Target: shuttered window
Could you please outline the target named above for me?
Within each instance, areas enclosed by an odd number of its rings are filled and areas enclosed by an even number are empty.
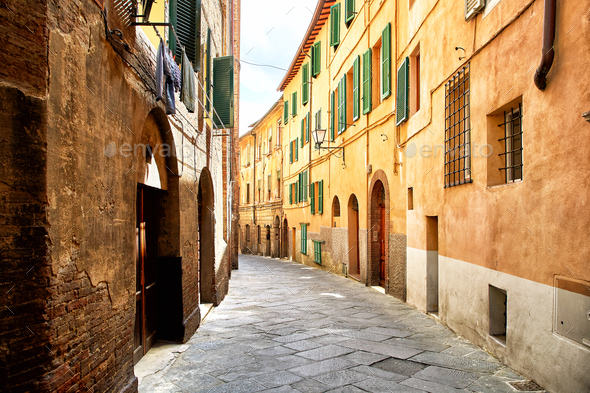
[[[303,202],[307,202],[308,196],[309,174],[307,169],[304,173],[303,171],[303,181],[304,179],[303,186]]]
[[[372,69],[371,71],[372,63],[372,52],[370,48],[363,54],[362,65],[363,70],[362,77],[362,113],[367,114],[371,112],[372,108]]]
[[[381,70],[382,84],[381,99],[383,100],[387,98],[391,95],[391,90],[392,86],[391,81],[391,25],[389,22],[382,33],[381,61]]]
[[[353,64],[353,121],[359,120],[360,116],[360,56],[357,56]]]
[[[314,241],[314,262],[320,265],[322,264],[321,253],[321,248],[322,242],[318,241]]]
[[[284,120],[283,118],[285,126],[288,124],[289,116],[289,101],[287,100],[285,101],[284,102],[283,114]]]
[[[293,205],[293,196],[292,185],[289,185],[289,204]]]
[[[407,120],[409,116],[408,102],[409,94],[409,59],[410,58],[406,57],[398,69],[397,74],[397,86],[396,97],[397,101],[396,106],[396,126],[401,124]]]
[[[234,128],[234,56],[226,56],[215,58],[213,62],[213,83],[214,87],[213,94],[213,99],[214,109],[216,113],[213,117],[213,125],[215,129]]]
[[[311,55],[311,72],[313,77],[315,78],[320,73],[321,69],[321,42],[317,42],[312,46]]]
[[[293,142],[292,140],[289,144],[289,154],[290,164],[294,163],[293,162]]]
[[[485,0],[465,0],[465,20],[468,21],[475,17],[478,12],[482,10],[485,6],[486,2]]]
[[[178,36],[180,42],[176,42],[176,38],[173,32],[169,32],[170,42],[170,46],[177,63],[181,63],[182,55],[181,45],[184,46],[188,59],[192,62],[194,70],[198,72],[201,68],[201,0],[171,0],[170,5],[170,20]],[[149,1],[151,9],[151,1]]]
[[[305,134],[305,143],[308,143],[310,139],[310,114],[309,112],[306,116],[305,125],[306,125]]]
[[[347,127],[346,120],[347,120],[346,115],[346,75],[344,75],[339,82],[338,91],[338,135],[345,131]]]
[[[293,117],[297,115],[297,92],[293,92],[292,94],[292,98],[291,102],[292,102],[291,106],[292,106],[291,110],[291,114]]]
[[[309,63],[307,63],[303,65],[302,70],[302,75],[303,79],[302,86],[302,104],[305,105],[308,103],[309,99]]]
[[[301,224],[301,253],[303,254],[307,254],[307,224]]]
[[[149,20],[150,15],[152,7],[154,0],[143,0],[141,1],[142,5],[143,22],[148,22]],[[97,2],[101,7],[101,9],[104,9],[104,0],[97,0]]]
[[[294,202],[295,204],[299,203],[299,182],[295,182],[294,185]]]
[[[339,45],[340,41],[340,4],[335,4],[337,5],[332,6],[330,12],[330,46],[333,47]]]
[[[317,209],[319,214],[323,214],[323,180],[322,180],[318,182],[318,204]]]
[[[208,29],[206,45],[206,65],[205,63],[206,68],[205,79],[206,93],[205,104],[207,112],[209,112],[211,108],[211,83],[212,85],[211,77],[212,63],[211,65],[212,54],[211,31],[212,30]]]
[[[334,141],[335,137],[335,117],[336,119],[335,112],[336,109],[335,104],[335,92],[333,91],[331,92],[330,109],[331,109],[330,114],[330,141]]]
[[[305,146],[304,145],[305,137],[305,119],[304,117],[301,121],[301,129],[300,133],[301,143],[301,147]]]
[[[316,184],[312,183],[310,185],[310,206],[311,214],[314,215],[315,213],[315,185]]]
[[[355,1],[353,0],[345,0],[345,23],[350,24],[350,22],[354,19],[355,15]]]
[[[298,139],[297,137],[294,144],[295,156],[295,161],[298,161]]]

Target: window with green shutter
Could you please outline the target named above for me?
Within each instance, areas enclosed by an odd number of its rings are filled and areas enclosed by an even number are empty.
[[[288,124],[289,116],[289,102],[287,99],[285,102],[284,100],[283,116],[284,120],[283,122],[285,126]]]
[[[314,215],[315,213],[315,185],[316,184],[312,183],[310,185],[310,206],[311,214]]]
[[[306,116],[305,127],[305,143],[308,143],[310,139],[310,114],[309,112]]]
[[[330,109],[330,141],[334,141],[335,137],[335,119],[336,117],[335,112],[336,108],[335,103],[335,92],[333,91],[331,92]]]
[[[299,181],[298,181],[294,183],[294,202],[295,204],[299,203]]]
[[[363,54],[362,65],[363,70],[362,81],[362,113],[367,114],[371,112],[372,108],[372,52],[370,48]]]
[[[234,56],[216,57],[213,62],[213,105],[215,113],[213,115],[213,128],[217,129],[234,128]]]
[[[205,103],[206,111],[209,112],[211,108],[211,83],[212,85],[211,77],[212,63],[211,65],[212,56],[211,29],[208,29],[207,35],[206,48],[206,63],[205,82],[205,86],[206,94]]]
[[[347,127],[346,108],[346,75],[344,75],[339,82],[338,91],[338,135],[345,131]]]
[[[305,146],[304,145],[305,137],[305,118],[301,119],[301,129],[300,133],[301,143],[301,147]]]
[[[289,185],[289,204],[293,205],[293,189],[292,185]]]
[[[309,180],[308,171],[307,169],[304,173],[303,171],[303,202],[307,202],[308,198],[308,192]]]
[[[330,12],[330,46],[333,47],[339,45],[340,41],[340,4],[336,4],[331,7]]]
[[[318,76],[321,70],[321,42],[317,42],[312,46],[311,53],[311,71],[312,75],[314,78]]]
[[[302,70],[302,75],[303,79],[302,86],[302,104],[305,105],[308,103],[309,99],[309,63],[307,63],[303,65]]]
[[[387,98],[391,95],[391,23],[388,23],[382,34],[381,59],[381,79],[382,81],[381,98],[383,100]]]
[[[397,97],[396,118],[396,126],[401,124],[407,120],[409,115],[408,105],[409,89],[409,59],[410,58],[406,57],[400,66],[397,71],[397,89],[396,93]]]
[[[307,224],[301,224],[301,253],[303,254],[307,254]]]
[[[322,242],[320,241],[314,241],[314,262],[320,265],[322,264],[321,252],[321,248]]]
[[[298,161],[298,144],[299,142],[297,137],[294,144],[295,156],[295,161]]]
[[[354,19],[355,15],[355,1],[353,0],[345,0],[345,22],[348,26],[353,19]]]
[[[322,180],[318,182],[318,202],[317,206],[318,214],[323,214],[323,180]]]
[[[298,199],[298,203],[299,203],[303,202],[303,175],[304,174],[300,173],[298,175],[298,188],[299,186],[298,194],[299,198]]]
[[[182,58],[181,54],[182,50],[181,45],[184,46],[188,58],[191,62],[195,71],[197,72],[201,71],[201,0],[171,0],[169,9],[170,15],[170,20],[178,36],[180,42],[176,42],[176,37],[172,31],[169,32],[170,42],[170,46],[177,63],[180,63]],[[151,10],[151,3],[154,1],[148,1]],[[147,10],[148,15],[150,10]]]
[[[360,56],[357,56],[353,64],[353,121],[359,120],[360,116]]]
[[[293,141],[291,141],[289,145],[289,152],[290,164],[294,163],[293,162]]]
[[[297,92],[293,92],[292,95],[292,103],[291,114],[293,117],[297,115]]]

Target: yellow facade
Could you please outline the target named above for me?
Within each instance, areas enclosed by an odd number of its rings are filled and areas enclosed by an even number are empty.
[[[284,181],[282,226],[287,229],[288,256],[299,262],[358,279],[366,285],[377,286],[433,316],[554,392],[588,391],[590,377],[581,370],[590,359],[590,329],[587,312],[590,307],[589,245],[586,234],[590,222],[583,211],[590,188],[587,174],[590,168],[584,133],[589,127],[581,115],[589,110],[589,95],[582,86],[589,84],[590,36],[587,5],[573,2],[557,5],[555,60],[545,90],[538,89],[533,79],[543,53],[541,46],[549,1],[492,0],[468,18],[464,2],[431,0],[319,1],[309,28],[280,87],[288,111],[282,140]],[[366,113],[363,73],[371,48],[371,110]],[[323,146],[336,149],[316,150],[311,133],[317,128],[328,131]],[[354,113],[355,60],[360,68],[359,113]],[[311,75],[311,61],[321,52],[320,73],[304,84],[304,74]],[[340,3],[338,28],[331,23],[331,8]],[[346,75],[346,102],[340,107],[337,99]],[[339,127],[338,113],[345,107],[347,114],[343,127]],[[340,34],[338,46],[329,45],[335,28]],[[354,12],[346,22],[346,4],[355,3]],[[564,364],[568,371],[555,371],[554,364]],[[335,108],[330,104],[333,91],[336,96]],[[321,111],[320,125],[314,118]],[[386,73],[391,78],[389,93]],[[340,209],[333,208],[337,197]]]
[[[282,119],[283,104],[281,99],[258,121],[251,125],[252,129],[240,138],[240,176],[239,180],[240,190],[240,219],[239,223],[240,237],[240,252],[246,254],[255,254],[267,256],[280,257],[284,256],[281,222],[283,217],[282,208],[282,177],[283,153],[281,147]]]

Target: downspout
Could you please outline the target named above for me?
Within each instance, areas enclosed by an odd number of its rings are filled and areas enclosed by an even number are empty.
[[[556,0],[544,0],[544,18],[542,59],[534,77],[534,82],[538,89],[544,91],[547,85],[547,75],[551,69],[555,55],[554,47],[556,24]]]

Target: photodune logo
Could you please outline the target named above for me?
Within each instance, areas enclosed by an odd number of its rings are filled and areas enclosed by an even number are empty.
[[[132,145],[128,143],[125,143],[118,146],[116,142],[110,142],[104,149],[104,155],[108,158],[112,158],[118,154],[124,158],[135,157],[142,157],[150,161],[153,156],[158,155],[163,158],[171,157],[173,150],[170,145],[166,143],[162,144],[157,144],[153,147],[148,144],[138,144]]]
[[[404,157],[413,158],[418,155],[423,158],[427,158],[443,156],[444,158],[445,150],[445,146],[442,144],[430,145],[432,144],[423,144],[419,146],[413,142],[406,145],[403,150]],[[488,144],[483,145],[473,144],[473,149],[471,149],[470,156],[474,158],[481,158],[479,157],[489,158],[493,153],[493,147]],[[469,152],[469,146],[459,146],[452,149],[448,152],[452,156],[457,156],[462,157],[470,154],[464,154]]]

